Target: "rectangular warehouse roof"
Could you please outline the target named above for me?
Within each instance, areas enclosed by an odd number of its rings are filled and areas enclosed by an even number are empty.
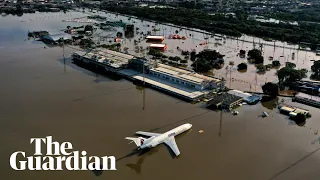
[[[187,81],[197,84],[201,84],[205,82],[220,82],[221,80],[207,76],[201,75],[196,73],[181,69],[158,63],[158,65],[156,68],[152,69],[151,70],[151,71],[155,71],[161,73],[166,74],[173,77],[181,79]]]
[[[87,53],[83,51],[76,52],[75,54],[77,54],[86,58],[89,59],[100,62],[101,63],[105,63],[117,68],[122,66],[123,65],[128,64],[128,62],[129,60],[134,58],[134,56],[117,52],[101,48],[97,48],[97,49],[90,51],[92,52]]]
[[[163,48],[167,45],[165,44],[151,44],[150,47],[155,48]]]
[[[147,36],[146,39],[153,40],[164,40],[164,36]]]

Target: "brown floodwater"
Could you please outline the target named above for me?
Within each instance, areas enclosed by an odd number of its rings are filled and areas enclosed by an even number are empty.
[[[141,33],[145,34],[149,31],[154,35],[162,35],[166,38],[164,42],[168,47],[165,54],[169,56],[179,56],[183,58],[181,54],[181,50],[185,50],[192,51],[193,49],[199,52],[205,49],[213,49],[218,51],[225,56],[225,63],[224,67],[218,70],[214,70],[208,74],[220,78],[226,78],[228,87],[248,91],[262,91],[261,86],[266,82],[277,81],[276,73],[277,69],[272,69],[262,74],[257,74],[255,64],[249,64],[247,72],[241,72],[237,71],[237,65],[243,62],[248,63],[246,59],[241,58],[237,56],[241,49],[248,51],[255,47],[260,50],[259,43],[265,43],[261,49],[265,60],[264,64],[271,64],[270,55],[275,60],[279,60],[281,64],[280,68],[284,66],[286,62],[292,62],[296,64],[298,68],[304,68],[309,70],[308,77],[311,75],[311,66],[314,62],[310,60],[319,60],[320,58],[313,52],[302,50],[293,50],[298,48],[298,45],[294,45],[284,42],[268,42],[262,39],[244,35],[238,40],[227,38],[224,40],[217,40],[216,37],[211,37],[202,33],[186,29],[174,27],[122,16],[103,12],[92,13],[87,10],[85,13],[81,12],[57,13],[48,13],[26,14],[21,17],[7,16],[1,19],[2,23],[9,24],[3,29],[12,33],[21,34],[22,27],[31,31],[38,30],[46,30],[53,34],[59,33],[69,25],[75,26],[85,25],[89,23],[65,22],[61,21],[82,17],[84,21],[88,15],[100,15],[106,17],[111,21],[117,21],[121,20],[126,23],[134,24],[135,28],[134,37],[129,39],[123,38],[121,41],[122,47],[122,51],[139,56],[145,56],[147,52],[146,48],[151,44],[145,42],[144,37]],[[109,30],[98,30],[92,39],[96,42],[105,43],[113,42],[117,32],[122,32],[124,35],[123,29],[114,27]],[[169,35],[175,34],[177,30],[179,35],[188,37],[186,40],[178,40],[168,39]],[[8,28],[14,18],[18,22],[20,27],[14,29]],[[17,36],[15,38],[9,37],[14,41],[25,37]],[[142,47],[144,51],[136,51],[136,47]],[[230,61],[235,62],[230,71]],[[199,44],[207,41],[208,45],[201,45]],[[188,69],[192,63],[189,59]],[[138,41],[137,46],[133,41]],[[8,37],[0,37],[7,40]],[[152,31],[156,29],[160,31]],[[228,70],[225,69],[229,66]],[[276,47],[273,46],[275,43]]]
[[[287,116],[279,114],[273,103],[266,103],[249,106],[245,105],[238,108],[240,113],[237,117],[227,113],[223,113],[221,127],[219,118],[221,113],[203,109],[201,104],[189,104],[177,99],[150,89],[146,89],[145,106],[143,111],[143,95],[140,88],[128,81],[112,77],[98,75],[75,65],[70,62],[70,54],[75,49],[65,48],[66,63],[63,62],[61,47],[46,47],[42,43],[24,40],[28,30],[45,28],[51,30],[65,27],[60,19],[81,16],[81,13],[67,14],[50,13],[41,16],[33,15],[25,15],[21,17],[10,16],[0,17],[0,78],[1,82],[0,91],[0,124],[1,156],[0,169],[1,179],[19,180],[24,179],[42,180],[69,179],[87,180],[96,179],[114,179],[119,180],[134,179],[190,179],[291,180],[295,179],[318,180],[320,173],[320,147],[319,134],[315,134],[315,130],[320,130],[320,116],[319,109],[291,102],[286,98],[286,103],[310,110],[312,115],[304,127],[300,127],[288,120]],[[54,140],[61,142],[68,141],[73,144],[74,150],[87,151],[88,155],[105,156],[114,155],[117,159],[117,171],[105,171],[99,176],[90,171],[59,171],[55,172],[43,171],[15,171],[10,168],[9,158],[12,153],[21,150],[30,155],[34,152],[34,146],[29,144],[30,138],[37,137],[43,137],[52,135]],[[136,155],[127,156],[136,147],[123,138],[133,135],[137,130],[150,131],[162,133],[184,123],[194,124],[192,130],[175,138],[181,153],[180,157],[173,160],[166,146],[161,145],[140,156]],[[269,112],[270,116],[266,118],[260,117],[263,111]],[[58,17],[43,19],[38,18],[54,16]],[[32,19],[27,23],[20,20]],[[199,134],[200,129],[205,132]]]

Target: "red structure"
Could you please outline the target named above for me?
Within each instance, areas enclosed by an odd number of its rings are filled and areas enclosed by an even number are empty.
[[[164,40],[165,39],[164,36],[148,36],[146,37],[147,41],[154,42],[161,42],[161,44]]]
[[[148,47],[155,49],[158,49],[162,51],[165,51],[167,49],[167,45],[165,44],[152,44]]]

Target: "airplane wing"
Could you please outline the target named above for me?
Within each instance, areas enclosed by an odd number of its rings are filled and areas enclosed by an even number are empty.
[[[135,133],[141,135],[145,136],[149,136],[149,137],[161,135],[159,133],[155,133],[147,132],[139,131]]]
[[[180,152],[177,145],[175,141],[175,138],[174,137],[170,137],[170,138],[163,142],[167,145],[168,145],[175,154],[177,157],[180,153]]]

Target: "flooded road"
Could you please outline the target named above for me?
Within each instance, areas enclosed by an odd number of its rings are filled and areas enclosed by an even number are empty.
[[[220,113],[201,108],[201,104],[189,104],[153,90],[147,89],[146,93],[145,110],[142,110],[143,101],[143,93],[133,83],[122,79],[118,79],[101,76],[72,64],[69,58],[73,49],[65,47],[66,64],[63,63],[62,49],[58,47],[45,48],[42,43],[25,40],[28,30],[56,30],[67,25],[58,23],[63,19],[81,16],[81,12],[77,15],[63,14],[56,19],[31,19],[31,15],[25,15],[21,17],[0,17],[0,79],[2,83],[0,87],[0,125],[1,155],[0,172],[2,179],[18,180],[23,179],[41,180],[72,179],[84,180],[99,179],[115,179],[120,180],[133,179],[191,179],[288,180],[297,179],[318,180],[320,173],[320,150],[319,135],[314,134],[314,130],[320,130],[320,116],[319,109],[293,103],[287,100],[289,104],[293,104],[311,111],[312,118],[307,120],[305,127],[299,127],[295,125],[285,116],[280,114],[269,104],[260,104],[253,106],[243,106],[238,109],[240,113],[237,117],[227,113],[223,114],[222,125],[220,130]],[[88,155],[105,156],[114,155],[117,159],[117,171],[105,171],[99,176],[90,171],[81,171],[77,172],[65,171],[50,172],[42,171],[13,171],[9,165],[9,156],[16,151],[24,151],[29,155],[34,154],[34,146],[29,144],[30,138],[48,136],[52,135],[54,140],[61,142],[68,141],[72,143],[75,151],[87,151]],[[139,130],[144,131],[164,132],[184,123],[189,123],[193,124],[192,130],[177,137],[176,141],[181,152],[181,156],[176,159],[172,159],[165,145],[161,145],[140,156],[127,156],[136,147],[124,139]],[[263,111],[269,112],[270,117],[264,118],[260,117]],[[20,21],[29,18],[33,21],[26,23]],[[205,132],[199,134],[200,129]]]

